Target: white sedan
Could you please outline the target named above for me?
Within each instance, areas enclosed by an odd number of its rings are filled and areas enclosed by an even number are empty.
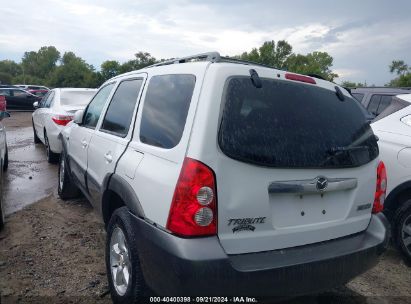
[[[58,137],[63,127],[69,123],[73,118],[74,113],[78,110],[84,109],[94,95],[97,90],[95,89],[83,88],[55,88],[46,94],[43,98],[40,103],[35,102],[34,106],[36,109],[32,116],[34,139],[34,143],[43,143],[46,147],[48,160],[50,163],[57,162],[62,149],[61,143]]]
[[[371,125],[374,132],[379,138],[380,157],[384,162],[386,167],[388,179],[387,188],[387,196],[384,206],[384,212],[391,222],[394,242],[404,255],[406,261],[411,262],[411,93],[394,97],[392,102],[374,121]]]

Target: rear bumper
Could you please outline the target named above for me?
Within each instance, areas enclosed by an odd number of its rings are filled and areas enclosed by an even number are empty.
[[[60,134],[63,127],[55,125],[54,123],[50,123],[47,127],[46,129],[51,151],[55,153],[61,153],[62,151],[62,144],[58,134]]]
[[[190,239],[185,239],[174,236],[149,224],[143,220],[133,216],[135,228],[139,231],[137,239],[141,264],[147,284],[159,295],[180,295],[184,296],[193,295],[241,295],[264,296],[286,296],[307,294],[329,289],[343,284],[372,267],[378,262],[378,258],[386,249],[389,239],[389,224],[383,214],[373,215],[367,230],[361,233],[330,241],[281,250],[237,255],[227,255],[223,250],[217,237]]]

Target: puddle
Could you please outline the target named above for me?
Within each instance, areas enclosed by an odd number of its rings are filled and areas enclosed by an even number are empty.
[[[57,183],[57,165],[50,164],[47,162],[45,150],[42,144],[35,145],[33,141],[32,127],[26,127],[17,129],[11,128],[7,130],[7,138],[9,153],[9,168],[4,179],[4,195],[5,211],[6,215],[17,211],[53,193],[56,195]]]

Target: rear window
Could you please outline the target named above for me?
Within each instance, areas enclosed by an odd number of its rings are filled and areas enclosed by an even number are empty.
[[[345,96],[344,102],[337,98],[336,92],[309,85],[293,82],[269,79],[262,79],[262,88],[256,88],[252,83],[249,77],[233,77],[227,81],[223,98],[225,102],[218,139],[221,150],[230,157],[242,161],[270,167],[297,168],[322,168],[353,167],[362,165],[369,162],[378,156],[378,148],[375,136],[365,118],[358,102],[352,98]]]
[[[195,84],[195,75],[180,74],[178,75],[164,75],[152,77],[148,86],[143,109],[140,130],[140,140],[144,143],[155,146],[168,149],[175,147],[180,141],[184,128]]]
[[[96,92],[95,90],[91,90],[89,91],[61,91],[60,100],[61,105],[78,105],[83,106],[88,104]]]

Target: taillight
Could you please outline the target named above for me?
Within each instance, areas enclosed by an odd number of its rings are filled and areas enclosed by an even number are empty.
[[[170,209],[167,225],[167,229],[178,235],[185,236],[198,236],[215,235],[217,232],[217,209],[216,186],[214,172],[206,165],[196,160],[189,158],[185,158],[175,190]]]
[[[316,83],[315,79],[312,78],[307,76],[295,74],[290,73],[286,73],[285,76],[286,79],[291,80],[303,82],[312,84],[316,84]]]
[[[52,117],[52,119],[57,125],[66,126],[72,119],[73,121],[73,116],[67,115],[56,115]]]
[[[374,202],[373,206],[372,213],[378,213],[382,211],[383,211],[383,207],[386,195],[387,183],[387,178],[386,169],[384,163],[381,161],[378,166],[377,171],[377,176],[376,189]]]

